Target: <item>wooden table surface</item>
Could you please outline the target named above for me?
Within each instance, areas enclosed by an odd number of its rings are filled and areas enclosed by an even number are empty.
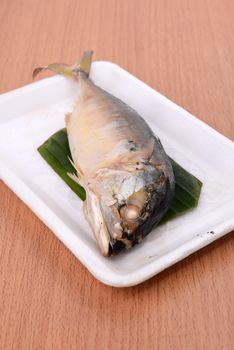
[[[95,280],[53,234],[4,184],[0,181],[0,349],[190,349],[234,349],[234,235],[231,233],[139,286],[126,289],[117,289],[106,286]],[[10,0],[0,0],[0,93],[31,83],[31,71],[38,65],[56,61],[73,63],[84,49],[91,48],[95,51],[95,59],[110,60],[120,65],[234,141],[234,0],[82,0]]]

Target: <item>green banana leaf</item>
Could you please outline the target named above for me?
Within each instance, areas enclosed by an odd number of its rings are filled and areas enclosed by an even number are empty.
[[[76,176],[76,171],[71,162],[70,159],[72,159],[69,147],[67,134],[67,130],[64,128],[54,134],[37,149],[44,159],[74,192],[78,195],[81,200],[85,200],[86,196],[84,188],[82,187],[69,176],[68,173],[75,174]],[[162,223],[172,219],[194,208],[198,205],[202,184],[202,182],[194,176],[188,172],[172,159],[170,158],[175,177],[175,194],[169,209],[163,218],[161,222]]]

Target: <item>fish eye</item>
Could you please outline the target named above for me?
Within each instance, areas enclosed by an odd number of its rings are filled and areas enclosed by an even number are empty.
[[[127,220],[136,220],[139,216],[139,209],[135,207],[131,206],[132,207],[127,207],[125,211],[125,216]]]
[[[125,206],[121,208],[120,212],[122,219],[126,220],[128,222],[133,222],[140,218],[141,212],[140,208],[136,206],[132,205],[128,205],[127,207],[125,204]]]

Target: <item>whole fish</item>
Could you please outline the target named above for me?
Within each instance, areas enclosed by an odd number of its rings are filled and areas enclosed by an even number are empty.
[[[76,181],[86,189],[86,200],[84,204],[84,213],[94,233],[103,255],[106,256],[118,253],[125,248],[129,248],[140,242],[159,222],[168,209],[174,193],[174,176],[171,164],[158,137],[153,132],[146,122],[134,109],[96,85],[90,80],[89,75],[92,55],[92,51],[86,51],[80,61],[73,66],[55,63],[47,66],[36,68],[33,74],[34,78],[40,71],[48,69],[79,81],[79,93],[73,112],[66,115],[66,124],[70,149],[74,165],[77,171]]]

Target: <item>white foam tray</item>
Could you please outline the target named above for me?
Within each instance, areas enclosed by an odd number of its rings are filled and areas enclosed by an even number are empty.
[[[95,83],[121,99],[138,111],[146,120],[161,139],[168,154],[204,183],[198,208],[157,228],[144,239],[142,243],[131,250],[113,258],[102,257],[88,225],[83,216],[81,201],[51,169],[37,152],[37,147],[53,133],[64,126],[64,114],[71,110],[79,88],[78,84],[58,76],[42,80],[0,96],[0,174],[2,179],[38,216],[87,268],[96,278],[106,284],[114,286],[130,286],[140,283],[229,232],[234,228],[234,143],[217,132],[118,66],[108,62],[94,62],[92,66],[91,77]]]

